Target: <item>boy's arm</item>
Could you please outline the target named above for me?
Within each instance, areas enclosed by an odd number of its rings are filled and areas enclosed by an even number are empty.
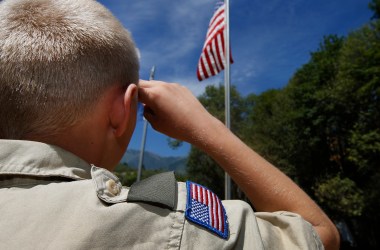
[[[206,110],[187,88],[176,84],[169,84],[162,82],[140,80],[139,99],[145,106],[144,115],[154,129],[171,137],[188,142],[201,149],[213,158],[231,177],[239,187],[243,190],[257,210],[269,212],[280,211],[287,211],[297,213],[307,221],[312,224],[319,235],[326,249],[339,249],[339,235],[335,226],[326,215],[314,202],[311,198],[284,174],[247,146],[218,120],[210,114]]]

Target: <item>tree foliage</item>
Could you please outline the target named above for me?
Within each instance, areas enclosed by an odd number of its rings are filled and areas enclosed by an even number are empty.
[[[380,0],[371,0],[370,4],[369,2],[369,7],[374,13],[372,18],[375,19],[376,19],[380,18]]]
[[[364,204],[364,197],[363,192],[357,185],[353,180],[346,177],[342,179],[339,175],[332,178],[328,178],[321,182],[316,185],[315,192],[317,198],[319,202],[334,211],[336,215],[341,216],[353,217],[362,215]]]

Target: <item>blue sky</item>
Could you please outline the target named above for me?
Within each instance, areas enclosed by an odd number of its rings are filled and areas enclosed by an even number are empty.
[[[232,54],[235,62],[231,67],[231,83],[236,86],[241,94],[254,93],[258,94],[266,90],[285,86],[290,78],[296,70],[308,61],[311,52],[316,50],[324,35],[332,34],[345,35],[359,28],[369,21],[372,14],[368,7],[369,0],[265,0],[230,0],[230,28]],[[212,0],[100,0],[123,24],[130,31],[141,54],[141,66],[140,75],[141,79],[148,79],[151,66],[156,65],[156,79],[171,82],[177,82],[186,86],[197,96],[203,93],[205,86],[223,82],[223,74],[199,83],[196,77],[196,67],[203,44],[209,21],[213,13],[216,1]],[[185,144],[177,150],[172,150],[167,144],[167,137],[156,132],[149,126],[147,137],[146,150],[165,156],[187,155],[191,146]],[[129,147],[135,149],[140,149],[143,123],[141,119],[137,124],[136,130]]]

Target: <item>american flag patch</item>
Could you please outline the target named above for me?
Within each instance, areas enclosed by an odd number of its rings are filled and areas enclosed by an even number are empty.
[[[227,216],[224,208],[219,198],[213,192],[206,188],[198,184],[188,181],[186,182],[187,188],[187,205],[185,215],[186,218],[191,221],[206,228],[220,236],[225,239],[228,237],[228,225]]]

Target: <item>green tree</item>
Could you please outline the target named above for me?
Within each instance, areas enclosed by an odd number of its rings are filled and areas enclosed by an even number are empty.
[[[380,150],[380,73],[380,22],[377,21],[349,35],[345,44],[342,50],[342,54],[340,58],[340,67],[338,79],[338,83],[334,90],[335,94],[334,101],[341,106],[345,117],[351,122],[348,126],[349,139],[347,143],[347,155],[348,161],[356,166],[358,171],[364,174],[372,172],[371,169],[375,168],[377,173],[380,169],[376,167]]]
[[[380,231],[377,229],[379,205],[379,158],[380,152],[379,133],[380,123],[379,100],[380,68],[379,25],[376,21],[344,38],[335,36],[326,36],[316,52],[311,53],[310,61],[301,67],[290,80],[288,85],[283,90],[270,90],[258,96],[251,95],[253,109],[249,116],[251,127],[247,127],[245,138],[250,138],[250,144],[253,148],[299,183],[336,221],[344,220],[349,221],[354,234],[362,246],[372,248],[378,245],[376,235]]]
[[[295,177],[295,169],[289,160],[293,154],[294,150],[292,147],[297,144],[291,141],[296,137],[294,136],[295,128],[291,122],[293,114],[290,106],[289,100],[284,94],[282,90],[269,90],[257,96],[252,94],[246,97],[246,101],[252,107],[248,115],[248,120],[244,128],[244,138],[247,144],[262,155],[265,159],[274,164],[289,176]]]
[[[364,198],[363,191],[359,188],[355,182],[347,177],[343,178],[339,175],[322,181],[316,185],[315,192],[317,198],[319,202],[329,209],[329,213],[334,215],[336,217],[354,217],[362,215],[363,210],[364,206]]]
[[[354,181],[364,194],[364,204],[362,216],[355,219],[354,228],[356,235],[361,242],[366,243],[365,247],[370,248],[380,245],[377,235],[380,233],[379,229],[376,225],[380,223],[380,217],[378,214],[380,207],[380,190],[379,186],[380,168],[380,62],[380,21],[376,20],[349,35],[341,52],[337,82],[334,91],[333,101],[342,112],[342,116],[345,117],[344,123],[346,134],[346,139],[344,142],[345,153],[344,166],[343,170],[345,175]]]
[[[380,0],[373,0],[369,3],[369,7],[374,13],[372,18],[375,19],[379,19],[380,17]]]
[[[119,163],[116,167],[114,171],[114,173],[119,179],[123,186],[130,186],[136,181],[137,177],[137,170],[132,168],[126,163]]]
[[[325,37],[318,50],[312,54],[309,62],[301,67],[292,78],[287,86],[281,90],[270,90],[254,98],[253,111],[250,116],[252,126],[248,130],[247,134],[251,139],[253,148],[291,177],[307,191],[312,192],[311,188],[319,178],[323,178],[328,172],[339,172],[340,166],[339,155],[340,151],[335,148],[337,140],[339,145],[339,132],[337,128],[339,117],[330,102],[330,89],[334,86],[338,68],[338,59],[344,39],[336,36]]]

